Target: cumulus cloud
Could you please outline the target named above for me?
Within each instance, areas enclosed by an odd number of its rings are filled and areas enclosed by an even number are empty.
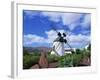
[[[91,16],[90,14],[80,13],[70,13],[56,12],[52,12],[36,11],[24,11],[26,16],[31,17],[29,18],[33,18],[33,17],[38,15],[38,16],[42,17],[46,17],[51,21],[56,22],[54,23],[58,22],[62,22],[63,25],[67,25],[65,26],[68,27],[70,31],[66,33],[70,34],[68,38],[67,38],[70,45],[74,47],[77,46],[81,47],[90,42],[90,30],[84,30],[86,29],[90,26],[91,22]],[[47,38],[45,38],[42,36],[41,36],[34,34],[30,34],[24,35],[24,44],[31,44],[35,43],[42,44],[44,43],[49,44],[53,43],[53,42],[57,36],[57,33],[53,30],[48,30],[50,31],[45,31],[45,35],[47,35]],[[79,26],[83,29],[84,29],[82,32],[76,35],[73,33],[73,31],[76,27],[80,27]],[[57,30],[57,31],[62,33],[66,31],[63,30]],[[87,34],[89,35],[86,35]]]
[[[84,17],[84,21],[81,23],[80,23],[83,28],[88,28],[91,23],[91,16],[89,15],[85,15]]]
[[[90,14],[78,13],[65,13],[51,12],[41,12],[42,15],[45,16],[49,17],[50,20],[56,22],[60,21],[60,19],[63,23],[63,25],[67,25],[67,27],[71,30],[75,29],[77,26],[78,25],[83,26],[81,27],[85,28],[89,27],[91,20]],[[81,18],[82,19],[84,20],[81,22],[79,22]]]
[[[29,35],[24,35],[24,44],[28,44],[37,43],[41,43],[45,42],[45,38],[38,36],[34,34],[27,34]]]
[[[32,18],[37,15],[40,16],[44,17],[48,17],[50,21],[57,22],[61,21],[63,24],[64,25],[65,25],[71,30],[75,29],[77,26],[78,25],[79,25],[84,28],[90,27],[89,26],[91,22],[91,15],[89,14],[81,13],[77,13],[65,12],[67,13],[61,12],[53,12],[39,11],[35,11],[27,10],[29,11],[24,11],[26,15],[27,15],[31,18]],[[82,22],[78,22],[80,21],[81,18],[82,20]]]
[[[50,31],[47,32],[46,30],[45,34],[47,35],[47,38],[42,37],[34,34],[30,34],[24,35],[24,45],[27,45],[35,43],[41,44],[44,43],[48,43],[46,44],[52,43],[57,36],[57,34],[54,30],[50,30]]]
[[[90,35],[85,35],[81,34],[75,35],[73,34],[69,36],[68,39],[68,43],[73,47],[81,47],[79,48],[84,47],[86,46],[86,45],[90,43]]]
[[[49,18],[49,20],[56,22],[58,22],[60,20],[61,14],[62,13],[52,12],[41,12],[42,16],[50,17]]]
[[[41,44],[45,43],[48,44],[52,44],[55,39],[56,39],[57,35],[57,33],[53,30],[49,30],[51,31],[46,31],[45,33],[47,36],[47,38],[42,37],[32,34],[24,35],[24,43],[25,45],[30,44],[36,43]],[[90,42],[90,35],[86,35],[80,34],[76,35],[72,34],[67,38],[69,44],[73,47],[83,47],[88,43]],[[63,33],[65,31],[63,30],[59,30],[59,32]],[[67,46],[67,45],[66,44],[66,46]]]
[[[80,18],[82,14],[74,13],[67,13],[53,12],[42,12],[40,13],[44,16],[48,16],[50,20],[54,21],[58,21],[62,19],[64,25],[67,25],[73,23],[71,22],[76,22],[79,18],[80,20]]]
[[[56,31],[52,30],[48,31],[45,32],[47,36],[47,40],[45,40],[49,43],[53,43],[53,42],[57,37],[57,33],[58,32],[62,33],[60,34],[65,33],[65,30],[57,30],[57,32]]]
[[[90,39],[90,37],[86,35],[79,34],[77,35],[70,35],[69,38],[71,42],[78,42],[89,41]]]
[[[53,30],[49,30],[51,31],[46,31],[45,33],[47,36],[47,38],[42,37],[34,34],[30,34],[24,35],[24,44],[28,44],[37,43],[42,44],[40,43],[45,43],[49,44],[50,43],[54,43],[52,42],[56,39],[54,38],[57,38],[57,32]],[[63,30],[57,30],[62,33],[65,31]]]
[[[53,30],[49,30],[51,31],[47,31],[45,32],[47,36],[47,41],[48,43],[52,43],[55,39],[57,37],[57,33]]]

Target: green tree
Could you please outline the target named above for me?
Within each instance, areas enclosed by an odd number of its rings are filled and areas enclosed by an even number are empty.
[[[89,47],[88,45],[87,50],[89,50],[90,52],[91,48],[91,44],[89,44]]]
[[[76,49],[76,54],[81,54],[81,50],[80,49]]]
[[[29,52],[27,50],[23,50],[23,55],[26,56],[24,55],[29,55]]]

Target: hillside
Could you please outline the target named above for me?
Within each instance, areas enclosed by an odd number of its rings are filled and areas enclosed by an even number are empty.
[[[25,47],[24,46],[23,51],[28,51],[30,53],[36,52],[40,53],[41,51],[46,52],[50,52],[51,50],[51,48],[47,47]]]

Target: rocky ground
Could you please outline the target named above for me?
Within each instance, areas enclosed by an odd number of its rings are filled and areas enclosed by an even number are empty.
[[[41,54],[38,64],[33,65],[31,68],[32,69],[47,68],[56,68],[58,66],[58,62],[48,63],[48,61],[45,53],[41,53]]]
[[[39,60],[37,64],[33,65],[30,69],[35,69],[48,68],[55,68],[59,67],[58,64],[58,62],[56,62],[48,63],[48,61],[45,53],[42,52]],[[81,61],[79,66],[90,66],[91,64],[90,65],[91,61],[90,58],[86,57]]]

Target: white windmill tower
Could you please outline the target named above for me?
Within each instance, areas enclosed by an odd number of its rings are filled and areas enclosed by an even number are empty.
[[[73,50],[71,46],[70,46],[66,38],[66,34],[65,33],[61,33],[59,32],[53,27],[53,28],[57,33],[58,36],[57,37],[53,42],[53,48],[51,52],[51,54],[55,54],[61,56],[63,56],[65,52],[64,45],[68,44],[67,45],[70,49],[72,53]]]

